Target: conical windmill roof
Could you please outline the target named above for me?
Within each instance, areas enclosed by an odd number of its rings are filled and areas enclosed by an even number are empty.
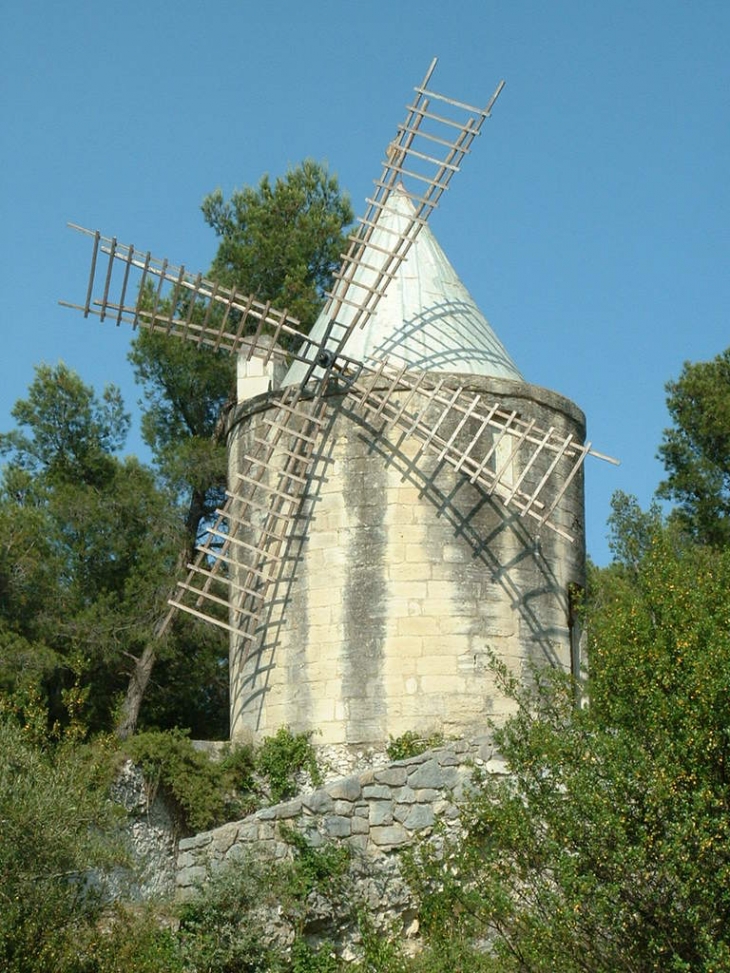
[[[371,365],[385,358],[395,366],[407,365],[419,370],[470,374],[523,380],[521,374],[459,277],[429,228],[426,224],[421,230],[366,326],[354,329],[343,351],[346,355]],[[382,263],[382,249],[392,246],[393,232],[403,232],[415,209],[404,191],[394,190],[381,214],[371,240],[372,253],[364,257],[363,264]],[[304,379],[306,365],[295,361],[285,378],[284,385],[293,384]],[[328,321],[322,314],[312,329],[311,337],[319,342],[324,335]],[[354,308],[344,304],[337,321],[345,327],[354,313]],[[363,279],[368,271],[358,268],[356,279]]]

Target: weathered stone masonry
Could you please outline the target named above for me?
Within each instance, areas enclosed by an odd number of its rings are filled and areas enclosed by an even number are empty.
[[[241,821],[231,823],[180,841],[177,865],[177,895],[183,899],[214,870],[246,853],[281,859],[291,855],[291,849],[281,836],[280,825],[298,828],[315,848],[327,842],[344,842],[378,869],[385,857],[410,845],[420,836],[429,835],[438,820],[448,829],[458,828],[458,803],[476,766],[490,773],[505,773],[504,763],[495,753],[487,736],[469,742],[459,741],[431,751],[346,777],[332,780],[319,789],[282,804],[261,810]]]

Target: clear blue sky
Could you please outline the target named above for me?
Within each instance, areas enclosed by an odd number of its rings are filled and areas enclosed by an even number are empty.
[[[70,220],[205,272],[217,245],[199,212],[202,198],[219,185],[225,193],[311,156],[329,162],[360,212],[406,102],[434,55],[440,56],[433,87],[476,104],[485,104],[501,77],[507,81],[491,120],[430,223],[439,241],[528,381],[565,393],[584,409],[595,447],[621,458],[621,468],[591,462],[587,470],[588,549],[596,562],[607,563],[606,523],[612,491],[625,490],[647,505],[663,473],[655,455],[667,420],[664,385],[686,361],[712,358],[730,344],[730,2],[726,0],[577,0],[571,1],[315,0],[128,2],[5,3],[0,37],[2,154],[1,240],[2,306],[0,430],[12,427],[10,409],[32,381],[34,363],[63,360],[97,388],[116,381],[131,408],[139,397],[126,358],[130,335],[58,307],[57,300],[84,298],[88,244],[64,226]],[[136,432],[128,449],[143,453]]]

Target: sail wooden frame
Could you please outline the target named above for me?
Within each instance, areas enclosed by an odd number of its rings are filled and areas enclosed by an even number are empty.
[[[179,610],[211,623],[241,639],[246,654],[255,643],[271,595],[280,577],[297,515],[336,396],[378,436],[393,432],[416,443],[416,457],[429,453],[506,506],[571,540],[572,536],[554,515],[564,494],[588,455],[609,459],[586,445],[522,419],[516,412],[450,381],[392,366],[384,359],[367,365],[343,353],[355,328],[365,328],[418,236],[468,154],[504,85],[500,82],[484,109],[436,93],[430,86],[437,59],[433,60],[389,146],[373,193],[343,256],[323,312],[328,324],[320,340],[307,336],[297,318],[258,299],[99,233],[70,224],[93,241],[85,299],[80,303],[60,302],[91,316],[160,334],[220,353],[307,365],[301,381],[278,392],[264,421],[264,432],[251,443],[214,523],[209,526],[184,579],[178,581],[161,633]],[[406,194],[411,204],[405,218],[386,228],[381,218],[395,192]],[[505,472],[519,458],[517,480]],[[493,461],[501,447],[500,465]]]

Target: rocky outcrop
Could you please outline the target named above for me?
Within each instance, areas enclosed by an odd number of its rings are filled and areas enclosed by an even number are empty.
[[[151,792],[140,769],[129,759],[121,766],[112,789],[112,799],[125,808],[127,816],[123,831],[123,837],[129,849],[130,868],[116,870],[107,880],[111,886],[112,895],[138,901],[172,896],[176,886],[176,831],[173,817],[160,794]]]

